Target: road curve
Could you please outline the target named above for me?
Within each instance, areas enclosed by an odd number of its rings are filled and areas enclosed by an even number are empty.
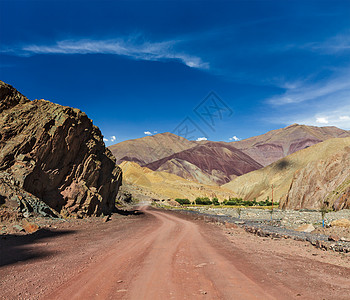
[[[200,225],[188,219],[182,218],[178,215],[159,210],[142,207],[143,212],[152,218],[152,222],[146,222],[145,226],[126,239],[121,240],[106,249],[101,257],[82,272],[56,288],[46,295],[44,299],[148,299],[236,299],[275,299],[272,295],[268,294],[265,289],[241,272],[235,265],[234,260],[225,255],[202,234]]]

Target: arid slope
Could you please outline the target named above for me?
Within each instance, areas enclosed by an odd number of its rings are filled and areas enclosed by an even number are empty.
[[[334,138],[297,152],[286,157],[268,166],[261,169],[239,177],[228,183],[222,186],[235,192],[241,197],[251,200],[255,198],[260,201],[272,196],[272,184],[274,187],[274,201],[280,201],[280,207],[297,208],[320,208],[326,200],[330,208],[334,203],[337,208],[348,206],[346,197],[349,193],[349,175],[350,161],[349,157],[350,145],[350,138]]]
[[[221,187],[201,184],[191,181],[185,179],[176,175],[163,172],[153,171],[145,167],[140,166],[134,162],[124,162],[119,165],[123,169],[124,179],[124,184],[127,185],[136,198],[141,197],[139,200],[143,200],[156,199],[160,200],[164,199],[187,198],[193,201],[197,197],[218,197],[220,201],[236,195],[231,191]]]

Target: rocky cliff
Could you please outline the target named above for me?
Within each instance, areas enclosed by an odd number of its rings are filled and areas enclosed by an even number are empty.
[[[114,209],[116,196],[122,180],[122,171],[116,164],[115,159],[110,151],[105,147],[101,132],[84,113],[77,109],[66,107],[43,100],[30,101],[11,86],[0,81],[0,178],[0,197],[7,206],[18,206],[22,209],[30,212],[35,211],[45,214],[51,214],[56,211],[64,215],[74,215],[80,217],[110,213]],[[34,204],[42,201],[42,210]]]

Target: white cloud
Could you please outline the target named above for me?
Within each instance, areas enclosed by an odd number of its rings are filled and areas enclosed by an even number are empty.
[[[157,131],[153,131],[154,134],[157,134],[159,132]]]
[[[199,139],[198,137],[196,141],[205,141],[208,139],[205,137],[199,137]]]
[[[111,136],[110,141],[112,142],[116,141],[116,136]]]
[[[236,136],[232,136],[234,137],[230,137],[229,140],[234,141],[238,141],[241,139]]]
[[[350,121],[350,116],[339,116],[339,120],[342,121]]]
[[[149,131],[145,131],[144,134],[147,135],[151,135],[153,134]]]
[[[104,142],[108,142],[109,140],[107,138],[103,138],[103,140]]]
[[[316,119],[316,123],[325,124],[329,124],[329,122],[327,117],[317,117]]]
[[[139,35],[123,38],[104,40],[81,39],[75,40],[60,40],[53,44],[49,45],[32,44],[23,46],[18,49],[3,48],[1,52],[11,53],[16,55],[25,56],[29,56],[39,54],[110,54],[124,56],[137,60],[156,61],[160,61],[173,60],[178,61],[192,68],[205,69],[209,69],[209,65],[207,62],[203,62],[201,58],[176,49],[179,48],[182,41],[178,40],[172,40],[157,42],[152,42],[146,41]]]

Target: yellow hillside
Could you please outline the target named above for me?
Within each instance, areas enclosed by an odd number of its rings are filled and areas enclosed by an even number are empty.
[[[292,182],[295,173],[305,168],[308,164],[324,160],[338,152],[343,151],[346,147],[350,146],[350,138],[333,138],[294,153],[268,166],[241,176],[222,186],[233,191],[246,200],[252,200],[255,198],[259,201],[264,200],[269,196],[271,200],[271,186],[274,186],[274,201],[280,201],[280,206],[282,206]]]
[[[119,164],[123,171],[123,180],[127,185],[140,193],[142,193],[151,198],[158,199],[164,199],[187,198],[192,201],[197,197],[216,197],[221,201],[230,197],[234,197],[235,195],[232,191],[218,186],[203,185],[166,172],[153,171],[145,167],[142,167],[134,162],[126,162],[126,161]]]

